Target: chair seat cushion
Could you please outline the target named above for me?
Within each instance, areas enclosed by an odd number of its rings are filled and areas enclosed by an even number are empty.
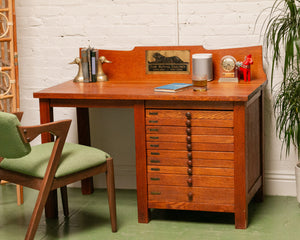
[[[110,155],[99,149],[78,144],[69,143],[65,143],[62,154],[60,163],[56,172],[55,177],[58,178],[93,167],[100,165],[106,162],[106,159],[110,157]],[[47,166],[52,150],[53,146],[53,142],[42,144],[32,147],[31,153],[23,157],[19,158],[4,158],[0,165],[1,168],[21,173],[35,177],[43,178],[46,170]]]

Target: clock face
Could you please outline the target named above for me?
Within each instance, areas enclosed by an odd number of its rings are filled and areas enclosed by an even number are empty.
[[[229,71],[233,71],[235,67],[236,63],[236,61],[234,57],[230,56],[226,56],[222,58],[221,62],[221,66],[225,72],[226,71],[229,72]]]

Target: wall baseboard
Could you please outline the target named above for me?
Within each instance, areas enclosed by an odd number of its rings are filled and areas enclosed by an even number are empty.
[[[265,195],[269,195],[288,196],[296,196],[296,187],[295,174],[294,172],[290,172],[284,171],[286,172],[276,171],[265,171],[265,190],[264,188]]]

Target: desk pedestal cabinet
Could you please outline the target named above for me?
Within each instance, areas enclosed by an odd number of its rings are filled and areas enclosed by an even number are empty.
[[[233,111],[212,111],[190,110],[158,110],[154,109],[146,111],[147,139],[147,153],[148,197],[149,207],[185,209],[199,209],[199,205],[212,204],[217,206],[222,205],[229,210],[234,205],[234,166],[233,123]]]
[[[235,228],[247,228],[247,211],[249,202],[256,193],[258,200],[262,200],[262,185],[263,181],[262,156],[263,152],[262,145],[262,91],[250,101],[242,104],[237,102],[194,102],[186,103],[166,102],[162,103],[157,101],[145,101],[145,125],[146,157],[147,165],[146,169],[147,181],[145,188],[147,188],[147,208],[170,209],[228,212],[235,213]],[[148,222],[148,212],[142,210],[140,216],[147,216],[143,219],[139,218],[140,222]]]

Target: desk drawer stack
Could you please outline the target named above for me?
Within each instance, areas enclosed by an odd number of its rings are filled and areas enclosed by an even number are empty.
[[[146,125],[147,159],[148,199],[148,208],[177,209],[233,212],[234,208],[234,147],[233,124],[233,111],[207,110],[146,109]]]

